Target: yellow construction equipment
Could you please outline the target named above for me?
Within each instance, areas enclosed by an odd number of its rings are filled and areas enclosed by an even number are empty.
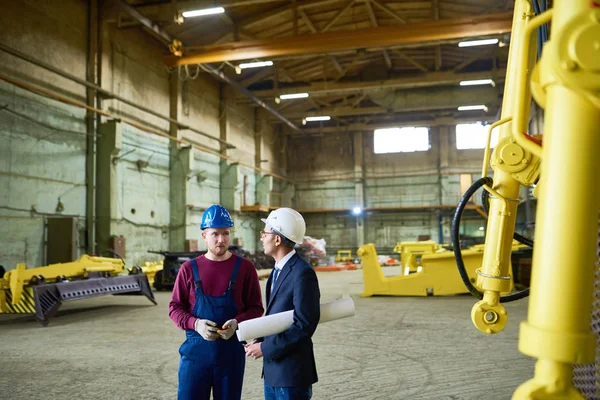
[[[536,245],[534,249],[528,316],[527,321],[520,324],[519,348],[524,354],[538,359],[533,378],[519,387],[512,399],[570,399],[599,398],[600,364],[595,357],[597,334],[599,329],[597,297],[600,272],[594,265],[597,259],[600,200],[600,129],[600,2],[584,0],[554,0],[552,10],[535,10],[539,3],[526,0],[516,0],[501,119],[491,127],[500,126],[499,142],[491,157],[494,179],[486,177],[489,147],[485,150],[483,178],[478,181],[491,195],[483,265],[483,292],[469,290],[481,300],[473,307],[472,318],[477,328],[486,333],[500,332],[506,322],[506,310],[500,303],[506,299],[499,294],[506,287],[500,278],[508,274],[508,250],[514,233],[519,187],[537,183]],[[545,109],[543,145],[535,138],[527,134],[531,93],[539,106]],[[544,25],[552,22],[549,41],[543,44],[540,58],[535,66],[535,31],[540,29],[544,38]],[[464,196],[470,197],[470,188]]]
[[[338,263],[348,262],[352,262],[354,259],[352,256],[352,251],[350,250],[338,250],[337,253],[335,260]]]
[[[419,267],[421,255],[426,254],[430,254],[435,252],[442,247],[431,240],[427,241],[411,242],[398,242],[394,248],[393,251],[401,255],[401,259],[402,275],[408,275],[412,273],[419,272]]]
[[[148,278],[149,283],[151,287],[154,286],[154,281],[155,277],[158,272],[163,270],[164,264],[162,260],[160,261],[156,261],[146,262],[140,266],[141,270]]]
[[[361,257],[364,283],[364,290],[361,296],[366,297],[374,295],[413,296],[449,295],[469,293],[456,270],[456,261],[452,252],[447,252],[423,254],[420,257],[420,271],[411,274],[389,277],[385,277],[378,261],[376,250],[374,244],[367,244],[360,247],[356,253]],[[476,272],[481,265],[483,257],[483,252],[479,250],[464,250],[463,257],[468,275],[472,283],[477,284],[481,277]],[[508,279],[508,290],[512,290],[512,273]]]
[[[84,255],[74,262],[54,264],[47,266],[27,269],[25,264],[18,264],[16,269],[6,272],[0,280],[0,313],[13,313],[34,314],[41,324],[46,326],[50,318],[54,316],[63,302],[111,294],[134,293],[140,293],[156,304],[147,276],[143,274],[141,268],[135,267],[127,272],[123,260]],[[126,272],[130,275],[120,275]]]

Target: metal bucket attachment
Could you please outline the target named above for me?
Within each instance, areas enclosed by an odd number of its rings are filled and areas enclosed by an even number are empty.
[[[144,294],[152,303],[157,304],[149,284],[147,276],[141,273],[125,276],[116,276],[102,277],[100,273],[91,273],[88,279],[72,281],[66,281],[54,283],[45,283],[43,279],[33,286],[36,317],[43,326],[46,326],[51,318],[55,315],[63,302],[115,294]]]

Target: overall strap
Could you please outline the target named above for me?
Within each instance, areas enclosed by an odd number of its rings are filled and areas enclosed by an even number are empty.
[[[194,276],[194,282],[196,289],[202,290],[200,272],[199,274],[199,269],[196,258],[192,258],[191,260],[193,276]]]
[[[235,264],[231,278],[229,284],[228,290],[235,291],[236,281],[240,265],[241,265],[242,257],[235,255],[236,259]]]

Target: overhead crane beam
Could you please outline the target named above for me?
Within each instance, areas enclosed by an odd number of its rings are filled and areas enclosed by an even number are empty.
[[[194,47],[194,53],[188,53],[182,57],[171,55],[165,56],[164,61],[169,66],[210,63],[215,62],[234,61],[299,54],[322,53],[328,53],[363,48],[403,46],[417,43],[424,45],[450,39],[458,39],[490,35],[498,35],[511,31],[512,13],[497,13],[464,18],[427,21],[411,24],[369,28],[347,31],[338,31],[269,39],[227,43],[223,44]]]

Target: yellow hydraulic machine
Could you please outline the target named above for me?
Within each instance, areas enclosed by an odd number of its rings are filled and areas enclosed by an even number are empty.
[[[154,286],[155,277],[157,273],[163,270],[164,262],[162,261],[149,261],[151,262],[146,262],[140,266],[141,270],[148,278],[149,283],[151,287]]]
[[[491,127],[500,126],[500,140],[490,160],[495,175],[493,181],[486,176],[489,152],[486,148],[483,176],[465,195],[464,201],[480,185],[491,195],[483,264],[479,272],[482,282],[478,289],[470,286],[470,291],[481,300],[473,307],[472,320],[481,332],[495,333],[503,329],[508,319],[500,294],[506,287],[505,277],[509,275],[509,248],[514,232],[519,186],[537,183],[536,245],[534,249],[528,319],[520,325],[519,348],[521,352],[537,359],[534,378],[520,386],[512,399],[569,399],[600,398],[600,364],[594,362],[597,338],[591,328],[594,288],[598,242],[598,213],[600,209],[600,17],[600,2],[585,0],[554,0],[552,9],[535,15],[538,4],[525,0],[516,0],[512,34],[501,119]],[[545,109],[543,144],[526,134],[531,98],[529,89],[538,105]],[[535,66],[535,31],[550,21],[552,31]],[[598,308],[594,305],[595,325],[597,330]],[[463,205],[462,200],[457,209],[458,223]],[[455,250],[458,265],[461,255]]]
[[[402,275],[408,275],[412,273],[419,272],[419,267],[421,255],[426,254],[430,254],[436,252],[441,246],[430,240],[426,241],[412,242],[398,242],[394,248],[393,251],[401,255],[401,259]]]
[[[156,303],[148,281],[148,277],[142,273],[142,268],[134,267],[128,272],[122,259],[98,257],[84,255],[74,262],[54,264],[47,266],[27,269],[25,264],[18,264],[16,269],[5,272],[4,276],[0,278],[0,313],[34,314],[43,326],[47,325],[50,318],[54,316],[63,302],[112,294],[137,293],[145,295],[151,302]],[[127,271],[128,275],[119,275]]]
[[[415,296],[449,295],[469,293],[456,270],[456,261],[452,252],[422,254],[420,258],[420,271],[407,275],[403,275],[391,277],[385,277],[379,262],[374,244],[365,244],[358,249],[357,254],[361,257],[364,285],[364,290],[361,296],[366,297],[374,295]],[[479,250],[465,250],[462,255],[469,278],[475,284],[479,278],[475,271],[482,265],[483,253]],[[512,280],[510,280],[506,291],[512,290]]]
[[[338,250],[337,253],[335,260],[338,263],[348,262],[352,262],[354,259],[352,256],[352,251],[350,250]]]

